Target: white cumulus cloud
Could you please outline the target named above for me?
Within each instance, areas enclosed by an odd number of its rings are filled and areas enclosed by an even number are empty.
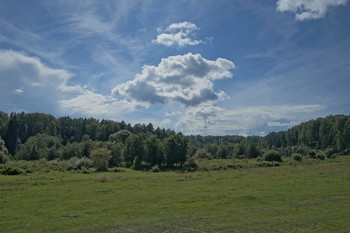
[[[278,0],[277,3],[277,10],[283,12],[291,12],[295,14],[296,21],[297,20],[302,21],[312,19],[316,19],[323,18],[330,7],[335,6],[345,5],[346,4],[348,0]]]
[[[127,82],[117,86],[113,89],[112,93],[118,97],[145,103],[153,104],[158,103],[164,104],[170,101],[178,102],[188,106],[194,106],[203,103],[216,101],[225,97],[225,93],[222,91],[217,92],[213,90],[213,80],[228,78],[232,77],[231,70],[235,67],[233,63],[227,59],[219,58],[214,61],[208,60],[204,58],[199,54],[188,53],[184,55],[171,56],[167,58],[163,58],[157,66],[146,65],[142,68],[141,72],[137,74],[133,80]]]
[[[203,43],[203,41],[193,39],[194,35],[194,31],[199,30],[199,28],[194,24],[190,22],[182,22],[178,23],[174,23],[170,25],[164,30],[159,29],[158,32],[160,32],[156,39],[151,42],[161,44],[167,47],[176,46],[180,47],[184,47],[188,45],[193,46]]]

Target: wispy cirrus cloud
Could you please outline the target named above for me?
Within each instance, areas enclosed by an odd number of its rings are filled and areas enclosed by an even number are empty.
[[[278,0],[277,3],[277,10],[283,12],[291,12],[295,14],[295,19],[300,21],[304,21],[306,20],[323,18],[326,14],[330,7],[338,6],[346,4],[348,0]]]
[[[180,47],[190,46],[194,46],[203,43],[203,41],[201,40],[196,40],[192,38],[195,36],[194,32],[200,29],[193,23],[189,22],[181,22],[179,23],[175,23],[171,24],[164,30],[160,29],[158,30],[160,33],[155,40],[151,41],[154,43],[161,44],[167,47],[176,46]]]

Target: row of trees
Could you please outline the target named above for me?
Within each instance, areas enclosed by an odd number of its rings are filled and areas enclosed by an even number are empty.
[[[160,166],[175,167],[181,167],[185,162],[187,157],[188,139],[181,134],[173,134],[167,137],[162,140],[158,138],[153,134],[133,134],[127,130],[121,130],[116,133],[111,134],[108,141],[92,141],[88,135],[84,135],[81,142],[74,142],[64,145],[62,139],[58,136],[52,136],[45,134],[38,134],[29,138],[25,143],[20,145],[16,154],[12,157],[17,160],[38,160],[40,159],[53,160],[57,159],[62,160],[69,160],[73,158],[91,158],[93,154],[100,153],[100,157],[107,161],[107,165],[111,167],[116,166],[121,166],[132,167],[138,170],[144,167],[151,167],[156,165]],[[0,144],[7,155],[5,143],[1,139]],[[102,155],[101,150],[106,156]]]
[[[15,113],[7,114],[0,111],[0,137],[4,139],[0,141],[0,153],[12,155],[13,159],[34,160],[43,158],[49,160],[57,159],[68,160],[74,157],[79,158],[91,158],[93,150],[102,149],[108,154],[108,166],[125,166],[139,169],[145,166],[182,166],[186,160],[192,157],[203,158],[255,158],[261,156],[268,150],[277,150],[283,155],[289,156],[295,153],[306,155],[311,151],[326,150],[330,153],[350,151],[350,116],[339,115],[308,121],[285,131],[271,133],[263,137],[257,136],[187,136],[168,130],[158,128],[154,129],[152,124],[137,124],[133,126],[124,122],[118,122],[107,120],[100,121],[92,118],[81,118],[73,119],[69,117],[56,118],[51,115],[38,113]]]
[[[350,154],[350,116],[340,115],[330,116],[324,118],[320,118],[302,123],[286,131],[277,132],[273,132],[265,136],[250,136],[246,137],[240,136],[189,136],[190,141],[190,145],[194,144],[196,148],[203,148],[207,154],[201,155],[217,158],[253,158],[261,156],[264,152],[271,149],[279,151],[282,155],[289,156],[295,153],[306,155],[311,151],[321,151],[344,153]]]
[[[92,118],[78,118],[74,119],[67,116],[56,118],[52,115],[40,113],[16,113],[14,112],[9,115],[3,112],[0,112],[0,137],[4,139],[7,148],[10,154],[15,155],[21,144],[24,144],[29,138],[38,134],[46,134],[50,136],[58,137],[62,140],[62,144],[65,145],[76,142],[81,142],[86,134],[92,140],[105,142],[109,140],[110,135],[121,130],[127,130],[134,134],[152,134],[161,140],[175,134],[174,131],[157,128],[155,130],[150,122],[148,125],[142,124],[136,124],[132,127],[131,124],[127,124],[123,121],[119,122],[108,120],[99,120]]]

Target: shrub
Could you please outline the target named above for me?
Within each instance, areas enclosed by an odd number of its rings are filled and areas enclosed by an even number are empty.
[[[302,155],[295,153],[297,154],[293,154],[292,157],[292,159],[296,161],[302,161]]]
[[[267,161],[271,161],[282,162],[282,159],[280,153],[278,151],[270,150],[266,152],[263,155],[264,160]]]
[[[125,170],[118,168],[114,167],[116,168],[114,168],[109,171],[114,172],[125,172]]]
[[[97,169],[97,171],[106,171],[108,166],[108,163],[111,158],[111,151],[105,148],[96,148],[91,151],[91,159],[93,163],[93,164]]]
[[[198,149],[196,153],[195,152],[195,157],[198,158],[202,159],[206,159],[210,160],[214,158],[214,156],[206,150],[204,149]]]
[[[307,155],[307,153],[308,149],[304,147],[300,146],[296,147],[294,147],[293,151],[296,153],[303,155]]]
[[[69,161],[69,162],[75,170],[76,169],[80,169],[87,168],[91,167],[93,163],[92,160],[86,157],[79,158],[77,157],[72,157]]]
[[[328,158],[332,158],[332,157],[337,151],[333,148],[328,148],[325,150],[325,154]]]
[[[0,151],[0,164],[4,164],[8,162],[9,162],[10,159],[8,155]]]
[[[333,159],[336,158],[338,158],[336,157],[343,155],[340,153],[335,153],[329,157]]]
[[[5,175],[17,175],[25,173],[26,172],[22,169],[17,167],[10,166],[4,165],[6,166],[1,166],[0,169],[0,174]]]
[[[317,159],[324,160],[325,158],[326,157],[322,154],[317,154],[316,157]]]
[[[160,167],[159,169],[159,165],[156,165],[152,167],[150,171],[151,172],[161,172]]]
[[[350,148],[348,148],[344,150],[342,154],[345,155],[350,155]]]
[[[316,152],[314,150],[310,150],[308,153],[308,156],[311,158],[316,158]]]
[[[50,164],[54,166],[61,167],[63,171],[64,170],[73,170],[74,168],[74,167],[70,161],[64,160],[59,160],[55,159],[55,160],[48,161],[48,164]]]
[[[187,171],[192,172],[197,170],[198,168],[198,164],[196,160],[194,160],[196,159],[192,157],[190,158],[184,163],[184,167],[183,167],[185,171]]]

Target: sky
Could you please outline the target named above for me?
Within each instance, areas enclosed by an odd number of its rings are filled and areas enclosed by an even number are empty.
[[[16,111],[49,113],[55,116],[90,117],[123,121],[133,124],[143,123],[170,129],[187,134],[214,135],[265,135],[273,131],[285,130],[304,121],[334,114],[350,114],[350,3],[346,0],[135,0],[0,0],[0,110],[8,113]]]

